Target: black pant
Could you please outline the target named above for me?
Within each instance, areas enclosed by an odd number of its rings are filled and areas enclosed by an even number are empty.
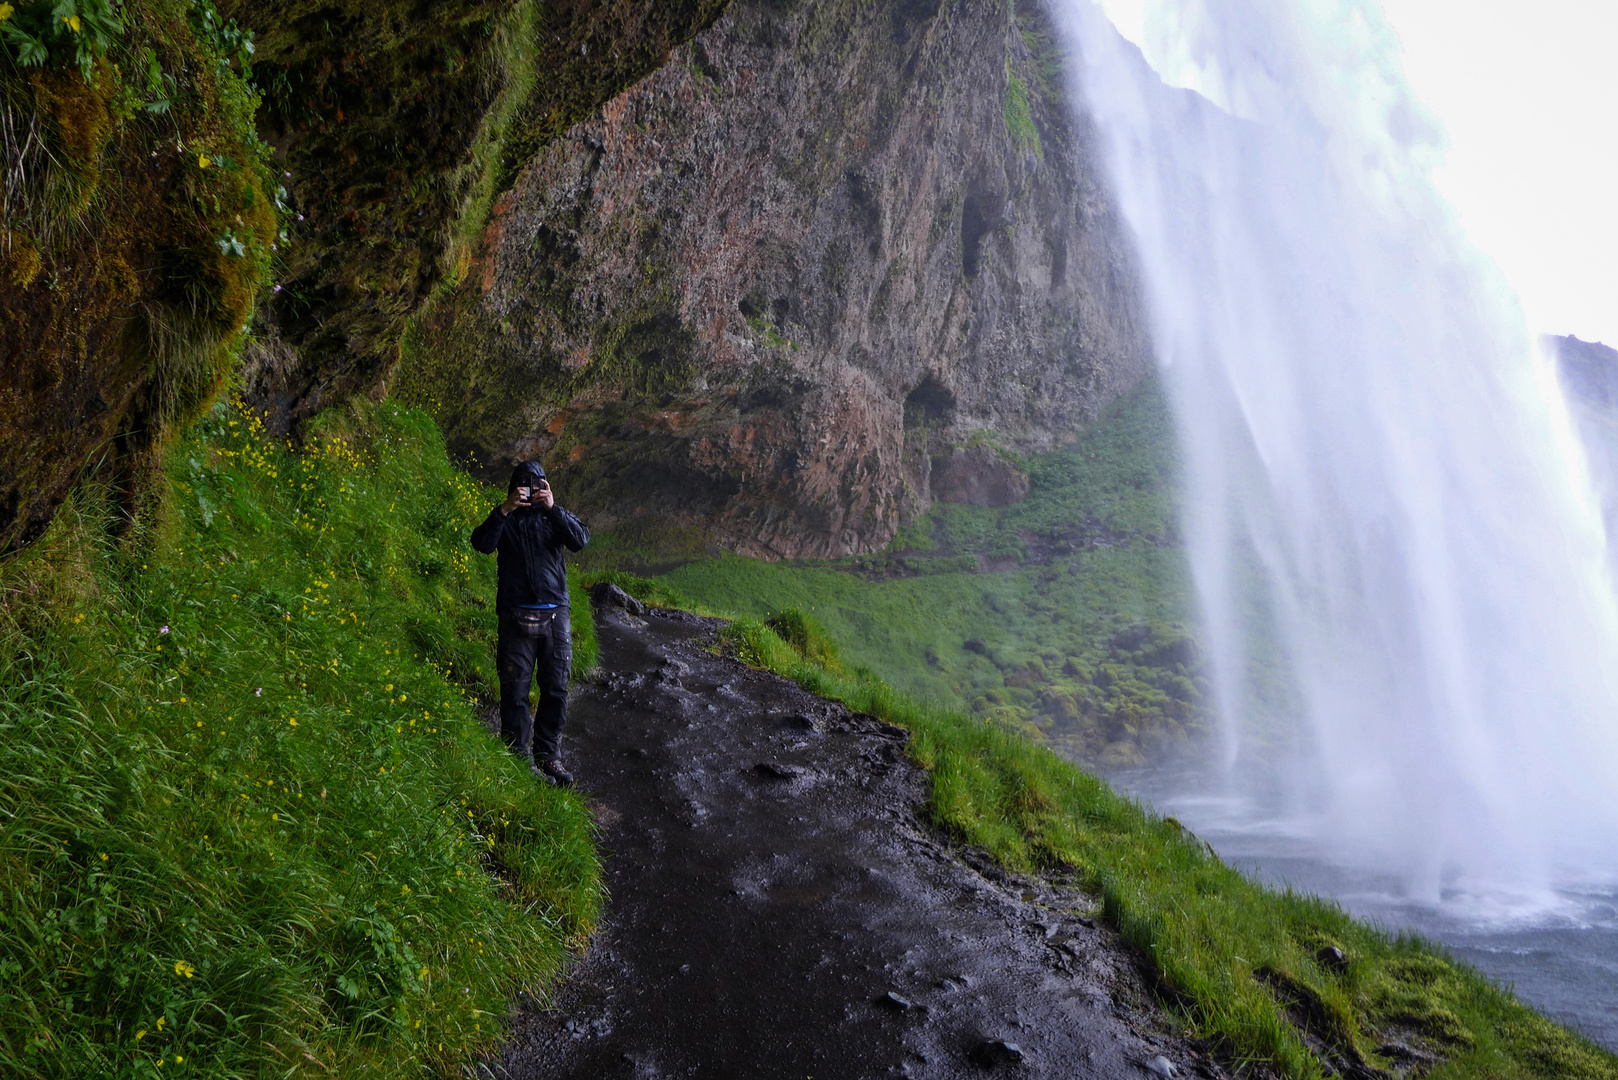
[[[571,662],[570,618],[568,608],[562,607],[547,611],[521,612],[524,617],[538,615],[537,636],[513,608],[499,610],[497,657],[501,694],[501,734],[514,753],[544,761],[560,759],[560,735],[564,723]],[[537,677],[541,700],[532,715],[528,706],[531,683]]]

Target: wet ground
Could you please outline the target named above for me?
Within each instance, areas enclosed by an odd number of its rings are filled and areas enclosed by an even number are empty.
[[[512,1078],[727,1077],[835,1080],[895,1076],[1153,1077],[1226,1075],[1195,1044],[1176,1035],[1152,1003],[1133,957],[1096,918],[1092,900],[1057,883],[1001,875],[988,860],[945,843],[919,817],[926,778],[904,758],[905,732],[805,693],[792,683],[712,653],[717,623],[676,612],[649,612],[643,619],[615,609],[599,611],[602,677],[575,691],[564,745],[568,763],[597,812],[610,897],[602,928],[548,1004],[526,1000],[494,1074]]]

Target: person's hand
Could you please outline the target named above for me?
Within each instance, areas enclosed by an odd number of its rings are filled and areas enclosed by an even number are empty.
[[[508,515],[515,509],[531,505],[531,493],[532,489],[524,487],[516,487],[511,489],[505,502],[501,504],[500,508],[503,515]],[[528,498],[521,497],[526,493],[530,493]]]
[[[538,479],[531,491],[531,502],[536,502],[548,509],[555,506],[554,495],[546,479]]]

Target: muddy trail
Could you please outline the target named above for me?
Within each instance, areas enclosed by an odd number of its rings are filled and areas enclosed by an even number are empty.
[[[508,1078],[722,1077],[836,1080],[893,1076],[940,1077],[1026,1076],[1132,1078],[1227,1075],[1197,1044],[1176,1034],[1145,988],[1137,959],[1098,918],[1094,901],[1071,886],[1001,873],[989,860],[946,842],[922,818],[927,778],[904,758],[905,733],[711,651],[719,623],[683,613],[598,607],[602,675],[574,693],[563,747],[600,824],[610,898],[600,931],[547,1004],[523,999],[511,1039],[489,1071]]]

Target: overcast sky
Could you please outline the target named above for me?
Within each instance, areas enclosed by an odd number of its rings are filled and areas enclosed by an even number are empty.
[[[1450,139],[1447,157],[1435,178],[1475,243],[1495,260],[1518,293],[1534,331],[1572,334],[1618,346],[1618,18],[1618,0],[1380,0],[1385,17],[1403,44],[1406,74],[1417,95],[1443,125]],[[1142,45],[1145,10],[1174,0],[1100,0],[1121,33]]]

